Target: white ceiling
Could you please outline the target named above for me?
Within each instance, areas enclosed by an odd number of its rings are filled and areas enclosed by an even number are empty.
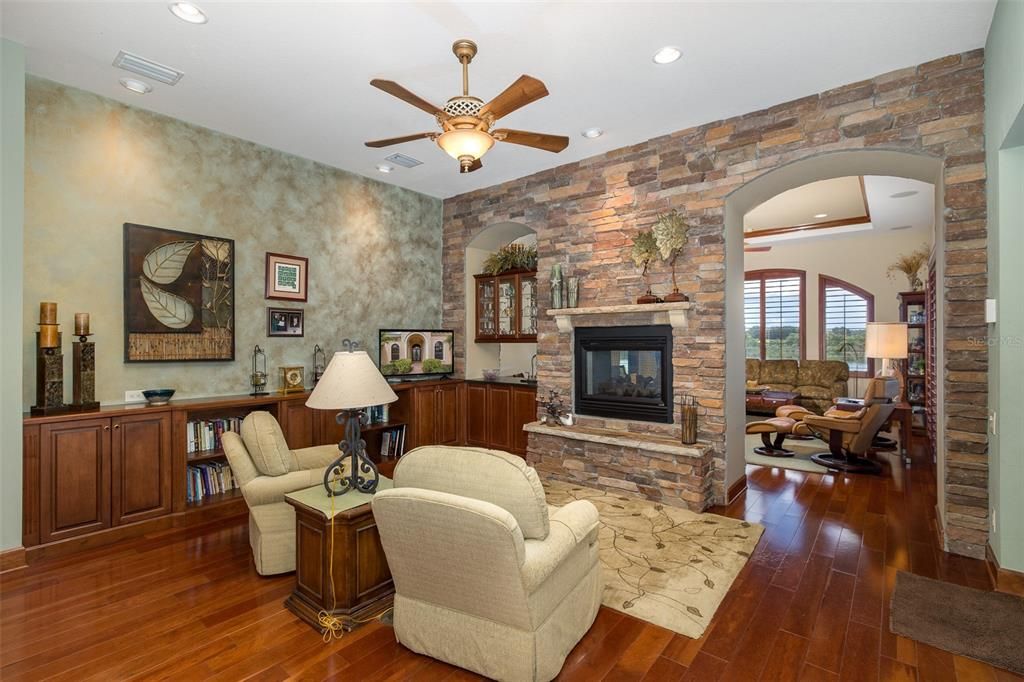
[[[744,231],[752,231],[795,226],[860,217],[864,216],[867,209],[861,188],[859,176],[847,176],[813,182],[787,191],[775,196],[754,208],[744,216]],[[821,218],[815,217],[823,214]]]
[[[740,114],[984,44],[996,0],[889,2],[565,2],[511,3],[465,2],[352,3],[332,2],[197,2],[209,15],[209,24],[194,26],[174,18],[164,2],[2,1],[1,35],[26,46],[29,72],[340,168],[443,198],[508,180],[684,128]],[[432,117],[367,85],[372,77],[394,80],[437,105],[460,91],[459,66],[449,47],[460,36],[475,40],[481,49],[470,70],[471,92],[487,101],[524,72],[546,82],[551,95],[501,120],[501,126],[571,136],[570,148],[558,154],[501,143],[484,157],[483,170],[459,176],[456,162],[426,139],[378,151],[362,146],[366,140],[434,130]],[[185,77],[174,88],[156,83],[153,93],[140,97],[121,88],[111,60],[123,49],[185,71]],[[395,150],[419,158],[424,165],[381,175],[374,166]],[[663,45],[679,45],[685,56],[672,65],[656,66],[650,56]],[[596,141],[581,138],[580,131],[594,125],[608,132]]]

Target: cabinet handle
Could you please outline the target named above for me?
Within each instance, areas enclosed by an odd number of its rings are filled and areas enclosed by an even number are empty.
[[[109,431],[111,426],[107,425],[102,428],[106,431]]]
[[[120,428],[120,424],[115,424],[114,427],[114,429],[118,429]]]

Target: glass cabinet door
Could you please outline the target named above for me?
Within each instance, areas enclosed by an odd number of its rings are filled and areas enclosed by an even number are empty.
[[[493,337],[496,333],[496,284],[493,278],[478,279],[476,284],[477,312],[477,337]]]
[[[497,279],[498,304],[497,325],[497,333],[499,337],[515,337],[518,313],[517,308],[517,297],[516,276],[502,277]]]
[[[520,305],[520,314],[519,335],[524,336],[535,336],[537,332],[537,301],[536,297],[537,285],[535,276],[522,275],[519,279]]]

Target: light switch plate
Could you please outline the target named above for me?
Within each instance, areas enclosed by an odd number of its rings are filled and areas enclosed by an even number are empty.
[[[132,403],[145,402],[146,400],[143,394],[142,390],[130,390],[125,392],[125,403]]]
[[[985,324],[994,324],[997,320],[997,314],[996,299],[985,299]]]

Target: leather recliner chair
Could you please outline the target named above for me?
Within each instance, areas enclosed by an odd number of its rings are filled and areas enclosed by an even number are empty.
[[[899,383],[895,377],[877,377],[869,381],[861,406],[853,412],[838,405],[827,410],[824,415],[803,414],[802,419],[794,428],[794,432],[803,435],[813,435],[828,443],[830,452],[820,453],[811,456],[812,461],[831,469],[855,473],[881,473],[881,467],[878,463],[863,456],[870,450],[874,437],[895,409],[894,399],[899,393]]]

